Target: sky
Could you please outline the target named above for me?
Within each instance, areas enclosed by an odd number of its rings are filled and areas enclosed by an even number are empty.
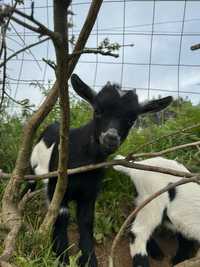
[[[136,88],[140,101],[161,96],[171,95],[177,97],[189,98],[195,104],[200,103],[200,50],[190,51],[191,45],[200,43],[200,1],[146,1],[124,0],[104,0],[98,18],[86,47],[96,48],[101,41],[107,37],[112,42],[116,42],[126,47],[120,49],[118,58],[96,55],[82,55],[74,72],[80,76],[86,83],[98,91],[108,81],[121,84],[124,89]],[[53,70],[43,62],[42,58],[54,60],[55,55],[51,40],[19,55],[7,64],[7,70],[9,85],[9,94],[17,100],[27,98],[36,105],[40,104],[44,98],[41,92],[40,86],[50,87],[56,79]],[[8,55],[27,45],[38,41],[38,35],[12,22],[7,37]],[[68,32],[73,35],[77,38],[87,14],[91,0],[73,0],[71,8],[74,13],[72,20],[73,26]],[[34,17],[52,29],[53,23],[52,0],[35,0],[35,6]],[[31,0],[25,0],[25,6],[19,7],[30,15]],[[0,3],[9,3],[9,0],[1,1]],[[133,47],[127,46],[134,43]]]

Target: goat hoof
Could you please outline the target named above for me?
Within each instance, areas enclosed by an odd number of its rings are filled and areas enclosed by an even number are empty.
[[[179,259],[181,258],[175,256],[171,261],[173,267],[174,266],[178,264],[183,261],[183,259]]]
[[[87,256],[83,255],[79,257],[78,262],[78,266],[81,267],[98,267],[98,265],[97,260],[95,255]]]
[[[158,261],[162,261],[163,260],[165,255],[164,254],[160,248],[157,243],[154,239],[152,239],[148,242],[147,246],[147,250],[148,254],[149,255],[154,259]]]

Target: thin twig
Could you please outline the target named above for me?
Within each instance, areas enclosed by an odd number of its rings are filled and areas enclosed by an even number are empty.
[[[45,33],[41,33],[40,29],[39,27],[35,27],[29,24],[24,22],[25,21],[22,21],[19,19],[13,16],[12,16],[11,20],[12,20],[21,26],[22,26],[32,31],[40,34],[42,35]]]
[[[198,173],[194,173],[178,171],[171,169],[153,166],[145,165],[138,163],[130,162],[125,159],[123,160],[114,160],[97,164],[92,164],[75,168],[73,169],[69,169],[66,171],[68,175],[71,175],[79,173],[86,172],[101,168],[110,167],[116,165],[124,166],[126,167],[143,170],[147,171],[158,172],[167,174],[175,176],[182,177],[190,178],[194,176],[194,175],[198,175]],[[37,175],[24,175],[23,180],[41,180],[49,178],[57,177],[58,173],[57,171],[53,171],[45,174]],[[8,178],[12,175],[10,173],[6,173],[2,172],[1,174],[0,172],[0,178]]]
[[[191,46],[191,50],[196,50],[200,49],[200,44],[196,44]]]
[[[177,150],[189,147],[197,147],[195,146],[200,145],[200,141],[196,141],[198,142],[194,142],[181,145],[176,146],[169,148],[166,149],[158,152],[152,152],[142,153],[134,154],[130,153],[127,157],[128,160],[135,160],[136,158],[145,157],[155,157],[163,155],[168,153],[173,152]]]
[[[56,64],[53,63],[55,62],[51,62],[51,61],[44,58],[42,58],[43,61],[55,71],[56,69]]]
[[[2,91],[0,105],[0,111],[1,113],[3,103],[4,101],[5,92],[6,80],[6,64],[4,64],[3,73],[2,87]],[[4,56],[4,61],[6,60],[7,56],[7,50],[6,41],[4,37],[2,41],[3,42]]]
[[[23,106],[24,108],[24,104],[20,101],[15,100],[14,98],[5,91],[5,94],[10,100],[18,105]],[[33,112],[35,110],[29,106],[26,106],[26,110],[27,109]],[[1,178],[1,173],[0,176]]]
[[[17,9],[12,7],[8,5],[6,5],[6,7],[0,13],[1,16],[3,17],[7,17],[9,16],[11,20],[15,21],[18,24],[34,32],[39,33],[42,37],[42,35],[46,35],[52,38],[53,39],[57,39],[58,37],[58,35],[54,32],[49,29],[44,25],[39,22],[29,15],[26,14]],[[19,19],[12,15],[11,17],[10,14],[12,14],[15,13],[20,16],[27,19],[32,23],[36,25],[38,26],[36,27],[31,25]]]
[[[104,51],[101,49],[95,49],[87,48],[89,49],[85,49],[81,51],[77,51],[71,54],[70,57],[70,58],[74,56],[74,55],[89,54],[100,54],[104,56],[109,56],[117,58],[119,57],[119,54],[112,53],[111,51]]]
[[[130,153],[131,154],[128,154],[127,159],[129,159],[129,155],[130,155],[137,153],[137,152],[143,150],[141,149],[148,147],[146,146],[152,145],[159,142],[161,139],[165,139],[173,136],[180,135],[180,133],[184,133],[194,129],[200,127],[200,123],[197,124],[193,125],[192,125],[185,128],[178,129],[177,131],[174,131],[168,134],[163,135],[149,142],[145,142],[145,143],[137,147],[135,151]]]
[[[144,170],[148,171],[159,172],[176,176],[190,178],[197,174],[186,172],[178,171],[170,169],[153,166],[144,165],[142,164],[129,161],[126,158],[122,160],[114,160],[106,162],[104,162],[96,164],[92,164],[75,168],[73,169],[68,169],[67,172],[68,175],[76,174],[78,173],[90,171],[101,168],[110,167],[110,166],[119,165],[132,168]],[[161,156],[161,155],[176,151],[177,150],[190,147],[198,147],[196,146],[200,144],[200,141],[196,141],[198,142],[194,142],[181,145],[169,148],[166,149],[158,152],[133,154],[134,155],[132,155],[134,159],[142,157],[150,157]],[[26,180],[37,180],[46,179],[51,177],[55,177],[59,174],[58,173],[57,171],[53,171],[45,174],[37,175],[25,175],[24,178]],[[12,174],[0,172],[0,178],[7,178]]]
[[[19,1],[16,0],[15,3],[12,8],[13,9],[12,12],[10,12],[7,22],[6,21],[5,25],[2,26],[3,29],[2,40],[5,38],[6,38],[6,32],[8,28],[10,21],[14,11],[16,8]],[[2,44],[0,51],[0,57],[1,59],[1,55],[3,50],[3,41]]]
[[[3,24],[2,27],[2,32],[1,30],[2,36],[2,43],[0,51],[0,59],[4,49],[4,61],[6,60],[7,56],[7,52],[6,37],[6,33],[12,16],[17,6],[18,2],[17,0],[12,8],[14,9],[9,13],[8,19],[4,26]],[[3,103],[5,94],[6,78],[6,64],[5,64],[3,69],[3,73],[2,88],[2,92],[0,104],[0,110],[1,110]]]
[[[13,53],[13,54],[6,58],[6,60],[5,60],[1,63],[0,64],[0,68],[4,66],[4,64],[14,57],[23,52],[31,48],[44,42],[50,39],[50,37],[48,37],[44,39],[37,42],[31,44]]]

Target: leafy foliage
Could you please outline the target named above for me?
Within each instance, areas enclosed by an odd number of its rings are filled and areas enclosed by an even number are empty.
[[[177,102],[161,115],[160,125],[153,115],[142,118],[138,127],[132,130],[127,139],[116,154],[121,154],[126,155],[133,151],[137,151],[138,147],[141,147],[140,152],[160,151],[168,147],[196,141],[200,139],[200,127],[184,133],[179,133],[175,135],[170,134],[180,129],[199,123],[200,113],[200,105],[194,106],[188,101],[183,101],[178,107]],[[99,199],[96,206],[95,237],[98,243],[102,243],[113,234],[117,232],[121,224],[133,207],[132,203],[134,198],[132,181],[131,183],[129,178],[110,169],[107,173]],[[31,266],[35,267],[40,266],[56,266],[57,260],[51,250],[51,244],[48,238],[44,240],[39,240],[37,233],[38,226],[41,221],[45,211],[42,207],[44,207],[44,199],[37,199],[28,205],[28,212],[25,219],[31,226],[31,232],[21,233],[18,243],[16,255],[12,258],[16,265],[24,267]],[[14,166],[20,143],[20,136],[24,122],[27,117],[27,113],[16,116],[10,116],[6,109],[0,118],[0,168],[7,172],[11,172]],[[199,151],[195,148],[189,148],[173,152],[167,155],[167,157],[175,159],[183,163],[190,169],[195,172],[200,171],[199,162]],[[73,100],[71,103],[71,127],[78,127],[88,121],[91,117],[91,109],[84,101]],[[59,108],[57,104],[41,127],[40,132],[51,122],[59,119]],[[156,139],[161,137],[158,143],[143,146],[144,144]],[[70,221],[75,222],[75,217],[74,206],[71,206],[73,216]],[[76,266],[76,258],[72,257],[70,266]],[[0,184],[0,197],[2,195],[4,184]],[[161,138],[163,135],[170,135],[166,138]],[[140,125],[146,126],[140,129]]]

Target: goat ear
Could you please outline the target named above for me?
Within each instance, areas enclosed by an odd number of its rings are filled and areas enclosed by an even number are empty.
[[[93,104],[94,97],[96,96],[96,92],[83,82],[76,74],[72,74],[71,79],[71,83],[73,88],[77,94],[91,104]]]
[[[149,112],[158,112],[164,109],[165,108],[172,102],[173,98],[170,96],[166,97],[156,100],[153,100],[148,102],[144,104],[141,104],[140,107],[140,112],[141,114]]]

